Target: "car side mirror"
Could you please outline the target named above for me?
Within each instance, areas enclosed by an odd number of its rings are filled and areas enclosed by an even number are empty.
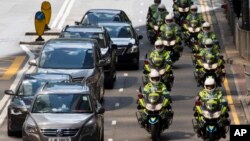
[[[6,90],[3,92],[7,95],[14,95],[16,94],[12,91],[14,90]]]
[[[117,45],[116,44],[112,44],[111,46],[113,49],[117,49]]]
[[[104,60],[99,60],[98,64],[96,65],[99,67],[103,67],[105,65],[106,61]]]
[[[75,21],[75,25],[80,25],[80,22],[79,21]]]
[[[140,35],[138,37],[139,40],[143,39],[143,37],[144,36]]]
[[[97,109],[97,114],[103,114],[105,111],[106,110],[102,107],[101,107]]]
[[[30,60],[29,63],[28,61],[29,65],[33,66],[37,66],[37,63],[35,59],[32,59],[34,60]]]

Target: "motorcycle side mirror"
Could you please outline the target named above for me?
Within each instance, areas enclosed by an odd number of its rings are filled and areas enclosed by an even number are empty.
[[[196,101],[195,104],[197,106],[201,106],[202,105],[201,101]]]
[[[146,60],[148,58],[148,54],[146,52],[145,57]]]
[[[80,22],[79,21],[75,21],[75,25],[80,25]]]
[[[171,105],[168,104],[166,108],[168,109],[168,110],[172,108]]]
[[[139,90],[139,92],[142,93],[142,90],[140,85]]]
[[[147,65],[149,64],[149,61],[148,60],[144,60],[144,64]]]
[[[225,115],[226,118],[230,117],[229,116],[228,112],[226,112]]]
[[[143,96],[140,92],[138,95],[139,100],[140,99],[144,98],[143,97]]]

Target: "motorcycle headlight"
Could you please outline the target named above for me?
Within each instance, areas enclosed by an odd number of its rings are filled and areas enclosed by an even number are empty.
[[[15,115],[19,115],[23,114],[21,110],[17,109],[11,109],[10,112],[10,114]]]
[[[151,104],[146,104],[146,109],[152,111],[153,109],[153,105]]]
[[[176,42],[175,40],[172,40],[170,43],[171,46],[174,46]]]
[[[203,65],[204,68],[209,70],[210,68],[209,69],[209,64],[205,63]]]
[[[168,46],[169,44],[170,43],[166,40],[164,40],[163,43],[164,46]]]
[[[202,114],[205,118],[210,119],[212,118],[210,113],[207,111],[203,111]]]
[[[187,7],[183,10],[186,12],[190,11],[189,10],[189,7]]]
[[[194,32],[194,29],[192,27],[188,27],[188,31],[190,32]]]
[[[179,12],[184,12],[185,9],[180,7],[178,9]]]
[[[213,64],[212,65],[212,69],[216,69],[218,65],[217,64],[217,63]]]
[[[159,103],[161,104],[157,104],[155,107],[155,111],[156,109],[157,111],[161,110],[162,106],[162,103]]]
[[[221,114],[221,112],[219,111],[217,113],[216,111],[213,115],[213,118],[219,118]]]
[[[195,32],[200,32],[200,27],[196,27],[198,28],[195,28]]]
[[[24,127],[24,129],[27,134],[36,133],[38,131],[36,127],[36,125],[32,119],[30,118],[29,117],[26,121],[26,123]]]
[[[158,30],[160,28],[158,26],[154,26],[154,30]]]
[[[139,51],[139,47],[136,45],[133,46],[127,50],[127,53],[135,53]]]
[[[165,69],[161,69],[159,72],[160,75],[163,75],[165,73]]]

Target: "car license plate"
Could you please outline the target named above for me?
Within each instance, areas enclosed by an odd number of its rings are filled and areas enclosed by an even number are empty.
[[[71,138],[69,137],[55,137],[53,138],[49,138],[49,140],[47,141],[71,141]]]

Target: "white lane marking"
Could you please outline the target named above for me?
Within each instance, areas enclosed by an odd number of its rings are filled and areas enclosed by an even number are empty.
[[[120,103],[116,103],[115,106],[115,107],[119,107],[120,105]]]
[[[145,4],[142,2],[139,4],[142,6]]]
[[[116,125],[117,121],[116,123],[116,120],[113,120],[112,123],[112,125]]]
[[[108,141],[113,141],[113,139],[111,138],[109,138]]]
[[[124,76],[128,76],[128,73],[124,73]]]
[[[57,27],[58,29],[62,29],[64,23],[70,12],[70,11],[72,8],[75,1],[76,0],[71,0],[62,18],[60,22]]]
[[[139,19],[139,22],[142,22],[142,19]]]
[[[59,20],[62,16],[64,13],[66,6],[68,6],[68,2],[71,0],[65,0],[58,14],[52,24],[51,28],[55,28]]]
[[[4,95],[4,96],[0,102],[0,109],[3,109],[4,105],[5,107],[3,111],[2,112],[0,118],[0,124],[1,126],[3,122],[7,115],[7,111],[5,111],[5,110],[8,106],[10,101],[9,100],[10,96],[8,95]],[[28,63],[28,61],[27,61],[23,68],[20,70],[19,71],[17,74],[15,79],[11,85],[9,89],[14,90],[15,90],[15,89],[22,77],[24,73],[28,70],[30,65]],[[35,57],[29,49],[24,45],[20,45],[21,48],[28,54],[29,58],[29,60],[31,60],[35,58]],[[7,102],[6,107],[5,105],[6,101]]]
[[[138,28],[135,30],[140,31],[140,29]]]
[[[140,11],[140,14],[143,14],[143,11]]]
[[[122,92],[125,90],[122,88],[121,88],[117,91]]]

